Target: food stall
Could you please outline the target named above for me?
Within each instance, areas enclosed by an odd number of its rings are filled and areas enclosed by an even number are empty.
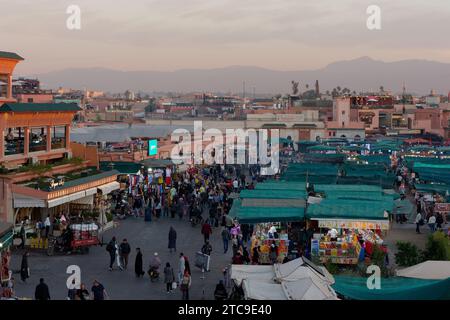
[[[389,229],[389,225],[388,212],[385,210],[390,206],[390,202],[378,201],[349,200],[325,199],[319,203],[310,205],[307,210],[307,217],[318,232],[314,234],[311,244],[311,255],[317,257],[323,262],[329,261],[339,264],[357,264],[360,259],[362,245],[370,255],[373,244],[381,245],[383,242],[381,234]]]

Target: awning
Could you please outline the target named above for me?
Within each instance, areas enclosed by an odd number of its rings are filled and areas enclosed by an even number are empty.
[[[50,200],[48,200],[48,208],[56,207],[56,206],[70,202],[83,198],[86,194],[86,191],[82,191],[69,195],[65,196]]]
[[[88,196],[93,195],[97,193],[97,187],[93,188],[92,188],[85,191],[87,193],[84,195]]]
[[[106,195],[112,192],[112,191],[120,189],[120,183],[115,181],[98,187],[98,189],[100,189],[104,196],[105,195]]]
[[[89,196],[84,197],[76,200],[72,202],[72,203],[88,205],[93,205],[94,201],[94,199],[93,195],[89,195]]]
[[[34,207],[42,208],[46,207],[46,205],[45,200],[26,196],[24,195],[17,194],[13,194],[13,207],[16,208],[36,208]]]

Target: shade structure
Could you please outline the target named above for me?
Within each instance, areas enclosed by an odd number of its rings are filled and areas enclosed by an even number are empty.
[[[255,190],[242,190],[239,197],[243,199],[247,198],[270,199],[306,199],[306,190],[261,190],[257,189]]]
[[[278,207],[241,207],[237,209],[237,216],[236,216],[240,223],[257,223],[280,222],[294,222],[303,220],[305,215],[304,212],[304,208]]]
[[[314,146],[311,146],[307,148],[307,151],[310,152],[322,152],[333,151],[337,151],[337,147],[324,145],[318,145]]]
[[[431,300],[450,299],[450,278],[443,280],[430,280],[399,277],[381,278],[381,288],[370,290],[367,285],[367,278],[351,276],[334,276],[336,282],[332,287],[337,293],[347,298],[358,300]]]
[[[365,200],[353,200],[331,199],[325,199],[317,204],[312,204],[307,208],[306,217],[310,219],[345,219],[368,220],[384,220],[388,218],[385,213],[385,211],[392,211],[393,207],[393,203],[392,198],[381,201],[375,200],[371,201]]]
[[[450,185],[444,184],[415,184],[415,186],[414,186],[418,192],[425,193],[438,193],[444,196],[447,192],[450,193]]]
[[[357,157],[359,158],[358,159],[362,161],[364,161],[370,164],[380,164],[389,165],[391,164],[391,160],[389,156],[390,155],[362,155]]]
[[[396,271],[397,276],[405,277],[410,278],[424,279],[437,280],[444,280],[450,277],[450,261],[437,261],[430,260],[423,262],[404,269],[398,270]]]
[[[313,263],[304,261],[307,259],[298,258],[285,264],[276,264],[272,266],[250,265],[232,265],[231,270],[231,278],[236,285],[242,286],[246,299],[261,300],[336,300],[337,298],[335,293],[331,286],[334,282],[334,278],[323,268],[314,265]]]
[[[306,189],[306,183],[302,182],[277,181],[272,181],[268,182],[258,183],[256,186],[256,190],[292,190],[305,191]]]

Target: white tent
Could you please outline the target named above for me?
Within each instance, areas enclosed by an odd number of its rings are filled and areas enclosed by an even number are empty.
[[[450,278],[450,261],[435,261],[429,260],[422,263],[403,269],[397,271],[397,276],[412,278],[424,279],[437,280],[442,280]]]
[[[285,264],[276,264],[272,266],[248,265],[232,265],[231,270],[231,278],[237,286],[242,286],[246,299],[261,300],[337,300],[336,294],[331,287],[334,282],[334,278],[326,270],[315,265],[307,259],[299,258]]]

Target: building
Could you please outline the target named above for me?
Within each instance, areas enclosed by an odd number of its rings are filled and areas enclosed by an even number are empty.
[[[13,83],[12,76],[17,63],[24,60],[22,57],[15,53],[9,52],[0,51],[0,105],[4,103],[13,102],[17,101],[13,97],[13,91],[12,93]]]

